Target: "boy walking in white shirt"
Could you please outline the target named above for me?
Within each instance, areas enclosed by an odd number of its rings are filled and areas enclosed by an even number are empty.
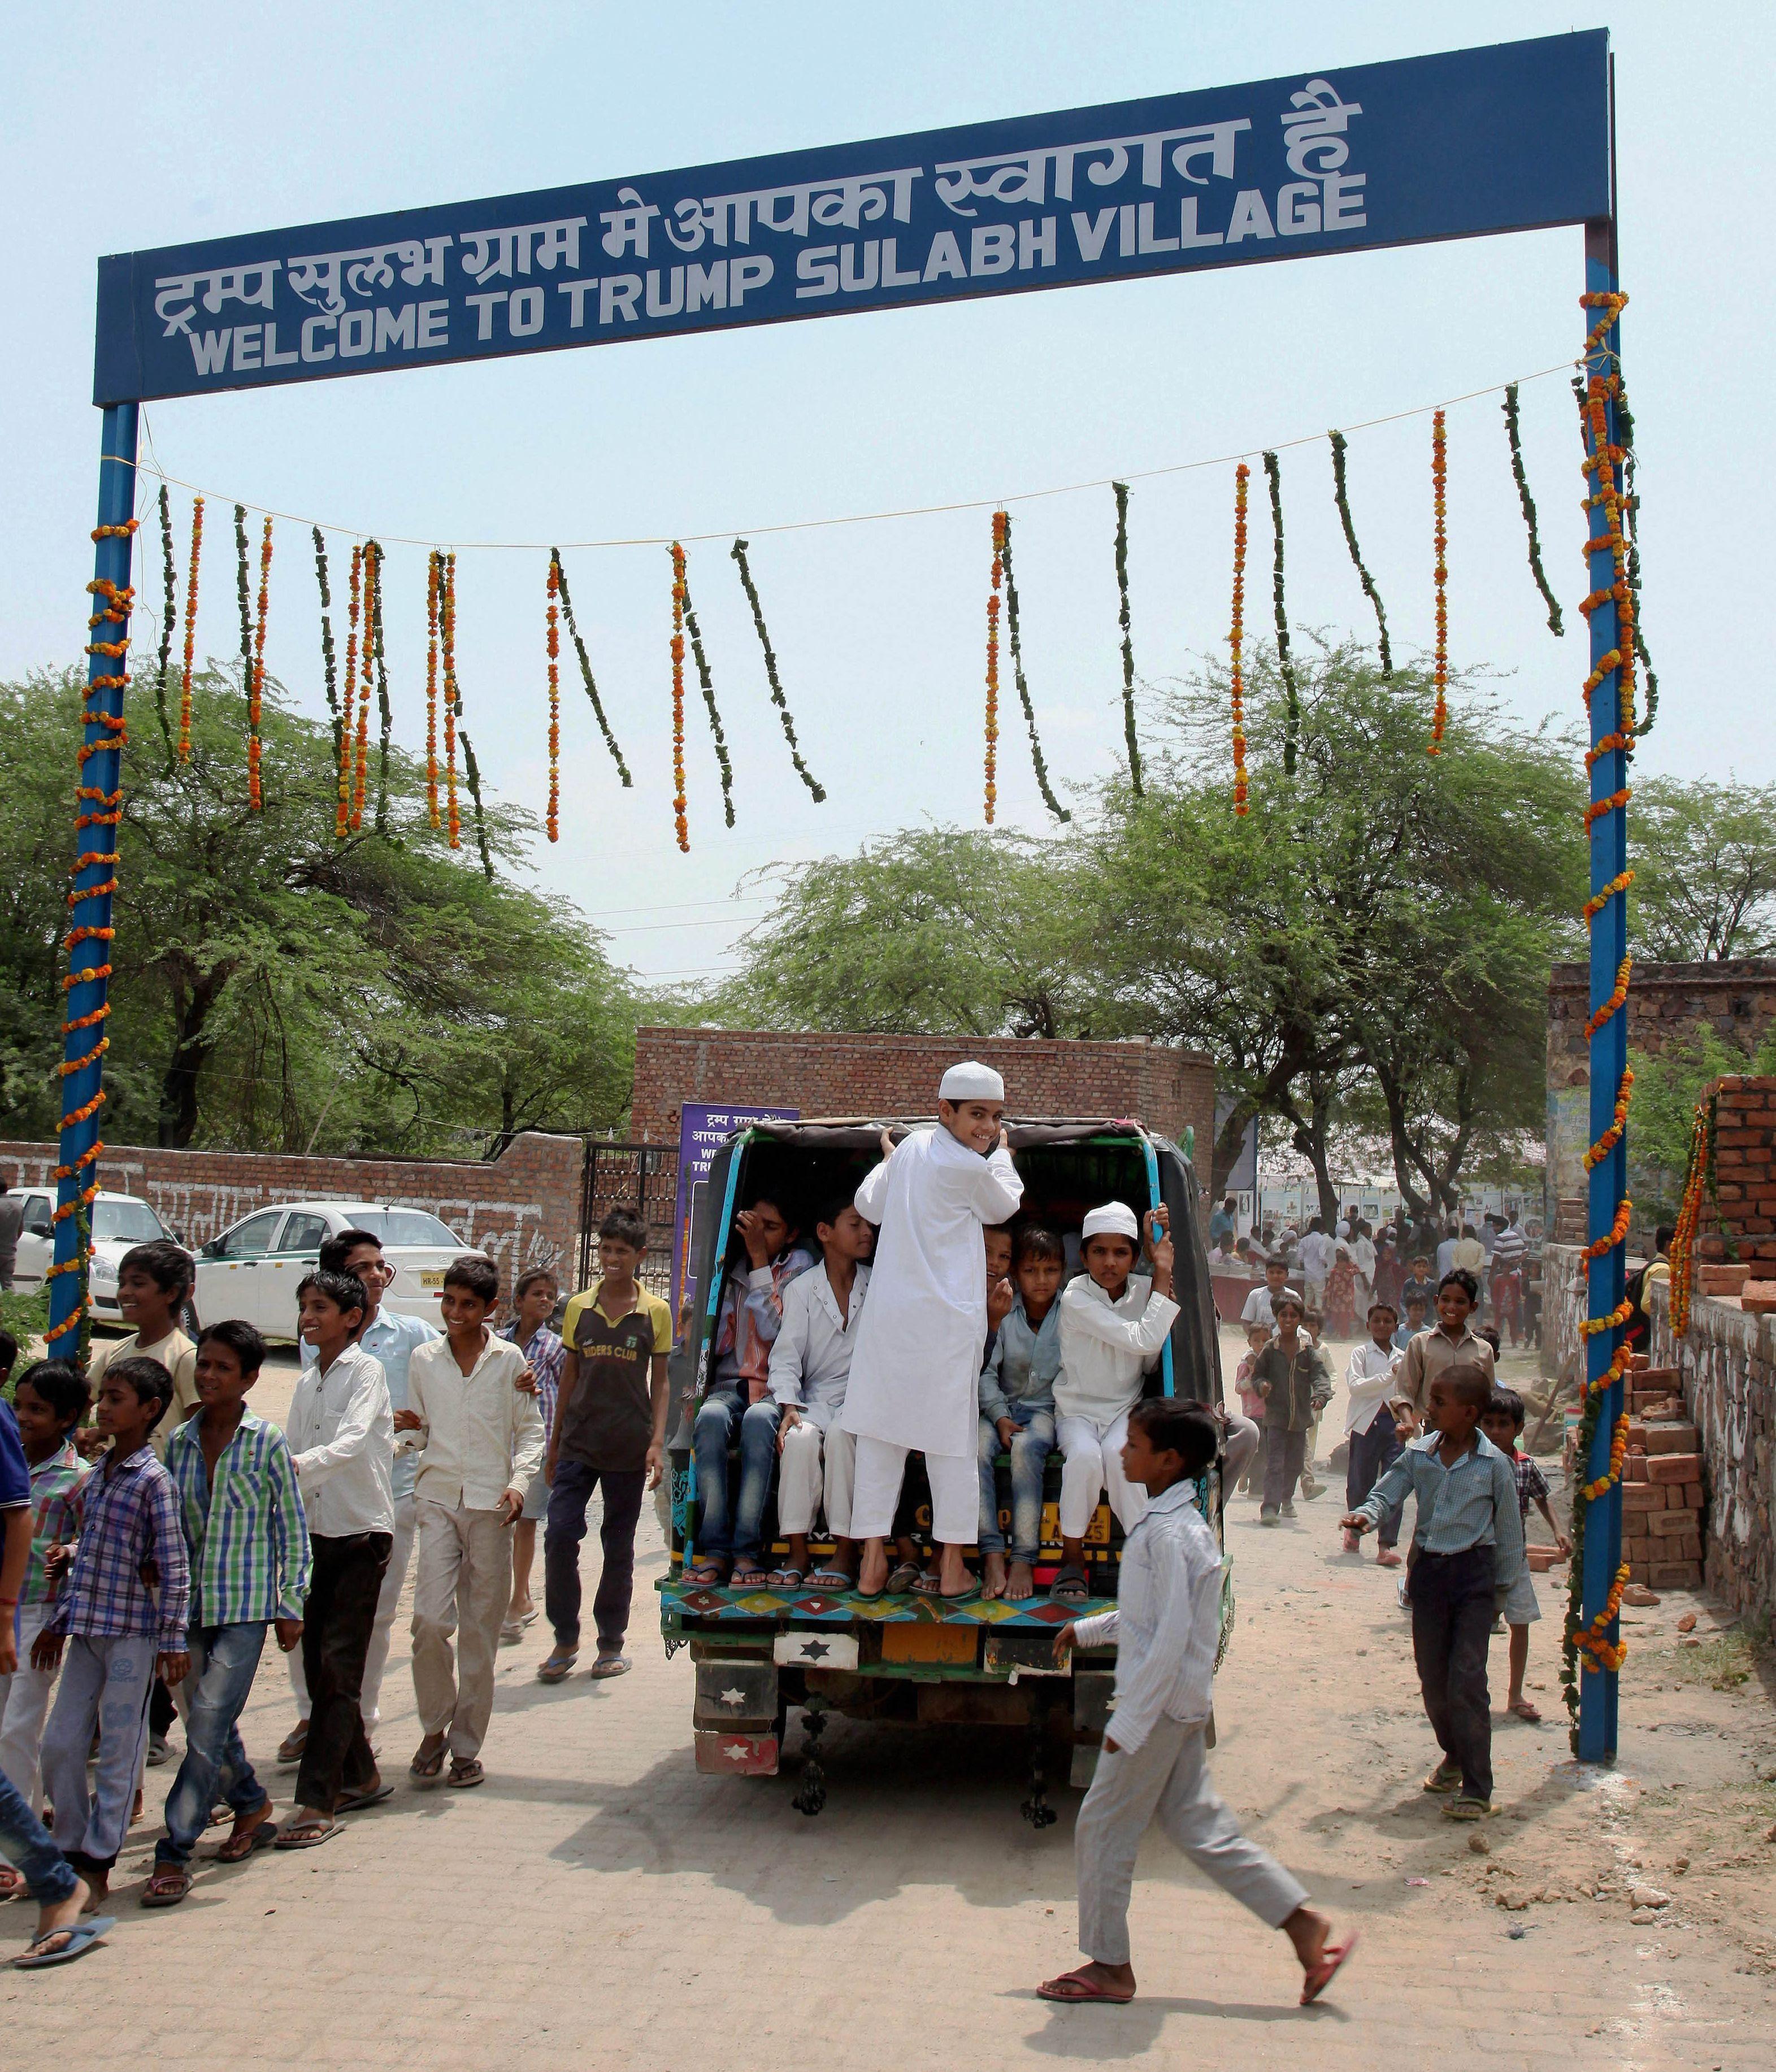
[[[1085,1272],[1064,1289],[1060,1301],[1060,1371],[1054,1382],[1057,1441],[1064,1457],[1059,1515],[1063,1557],[1050,1593],[1059,1602],[1079,1602],[1089,1595],[1083,1544],[1102,1492],[1126,1532],[1133,1530],[1145,1508],[1145,1496],[1122,1475],[1121,1454],[1128,1414],[1141,1396],[1145,1375],[1157,1361],[1180,1307],[1172,1298],[1174,1254],[1166,1208],[1153,1211],[1160,1235],[1153,1245],[1152,1279],[1133,1272],[1140,1256],[1140,1227],[1133,1209],[1116,1201],[1089,1211],[1081,1225]]]
[[[546,1440],[535,1398],[516,1388],[525,1355],[486,1324],[500,1297],[498,1269],[479,1254],[457,1259],[446,1272],[440,1301],[446,1337],[418,1348],[409,1365],[409,1404],[393,1420],[397,1431],[417,1433],[420,1458],[416,1487],[417,1563],[413,1624],[414,1681],[424,1737],[409,1767],[416,1780],[434,1783],[450,1756],[449,1785],[459,1789],[479,1785],[487,1774],[479,1757],[491,1716],[500,1630],[509,1597],[512,1572],[510,1530],[541,1466]],[[461,1625],[460,1664],[453,1660],[452,1635]]]
[[[1394,1344],[1397,1320],[1392,1305],[1379,1301],[1371,1304],[1367,1318],[1371,1337],[1354,1350],[1346,1368],[1347,1511],[1354,1511],[1367,1496],[1379,1476],[1393,1463],[1403,1445],[1390,1405],[1403,1353]],[[1380,1519],[1377,1563],[1392,1568],[1401,1564],[1396,1548],[1403,1510],[1397,1503],[1386,1508]],[[1346,1527],[1342,1541],[1344,1552],[1360,1552],[1359,1536]]]
[[[1141,1401],[1130,1414],[1121,1466],[1127,1480],[1145,1491],[1148,1508],[1124,1544],[1117,1609],[1063,1626],[1054,1643],[1056,1661],[1065,1663],[1070,1646],[1118,1646],[1113,1712],[1105,1727],[1096,1774],[1078,1817],[1075,1834],[1080,1946],[1088,1962],[1037,1988],[1047,2000],[1129,2002],[1136,1995],[1126,1919],[1137,1856],[1143,1832],[1156,1815],[1168,1836],[1203,1873],[1289,1938],[1303,1968],[1302,2004],[1317,1999],[1355,1945],[1355,1935],[1333,1945],[1330,1920],[1308,1906],[1306,1889],[1241,1832],[1207,1776],[1204,1734],[1212,1709],[1212,1675],[1219,1633],[1222,1553],[1194,1502],[1190,1484],[1215,1459],[1219,1439],[1213,1420],[1199,1407],[1157,1397]]]
[[[781,1327],[770,1351],[769,1388],[781,1411],[776,1440],[779,1453],[779,1526],[789,1544],[788,1560],[768,1579],[772,1588],[798,1588],[808,1568],[807,1536],[823,1501],[828,1529],[835,1539],[833,1564],[807,1579],[814,1589],[845,1591],[853,1588],[852,1510],[855,1441],[837,1422],[845,1399],[852,1355],[871,1275],[867,1260],[875,1232],[846,1194],[818,1213],[814,1230],[824,1257],[822,1265],[791,1281],[783,1292]]]

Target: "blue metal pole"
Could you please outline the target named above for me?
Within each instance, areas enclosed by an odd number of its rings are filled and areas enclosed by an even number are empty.
[[[1623,1495],[1618,1482],[1585,1508],[1581,1615],[1588,1629],[1605,1606],[1621,1560]],[[1599,682],[1590,700],[1591,800],[1594,806],[1626,788],[1627,760],[1621,728],[1619,670],[1612,668]],[[1618,1010],[1594,1029],[1589,1044],[1590,1141],[1594,1145],[1610,1131],[1626,1063],[1626,1014]],[[1589,1762],[1613,1760],[1618,1741],[1618,1674],[1590,1667],[1581,1652],[1579,1666],[1579,1758]],[[1611,1000],[1626,952],[1626,895],[1618,890],[1593,916],[1589,951],[1589,1001],[1593,1018]],[[1626,1137],[1589,1171],[1587,1228],[1591,1245],[1606,1240],[1628,1188]],[[1600,812],[1589,826],[1589,883],[1594,898],[1626,869],[1626,812],[1623,805]],[[1620,1306],[1625,1293],[1625,1248],[1618,1244],[1588,1261],[1588,1317],[1605,1318]],[[1586,225],[1586,289],[1590,295],[1614,294],[1618,289],[1613,223],[1603,219]],[[1602,1395],[1584,1474],[1593,1482],[1608,1476],[1614,1431],[1623,1413],[1624,1388],[1619,1377]],[[1617,580],[1610,516],[1601,501],[1592,501],[1587,564],[1591,592],[1608,592]],[[1617,647],[1619,621],[1615,600],[1609,597],[1590,615],[1591,674]],[[1594,1385],[1610,1371],[1622,1338],[1620,1326],[1593,1333],[1587,1339],[1587,1375]],[[1618,364],[1622,333],[1613,323],[1586,356],[1585,379],[1608,378]],[[1614,399],[1605,398],[1605,439],[1611,450],[1619,444]],[[1594,500],[1601,486],[1603,466],[1594,459],[1588,491]],[[1606,312],[1594,307],[1585,311],[1587,335]],[[1611,1619],[1603,1634],[1612,1646],[1619,1639],[1619,1620]],[[1618,491],[1622,477],[1619,462],[1610,462]],[[1597,750],[1614,736],[1619,744]]]
[[[80,1322],[87,1301],[87,1250],[80,1232],[82,1198],[97,1186],[105,1022],[109,1009],[109,951],[121,799],[122,727],[129,652],[104,652],[129,640],[138,407],[130,403],[105,409],[88,654],[88,677],[77,781],[76,857],[68,902],[70,968],[62,1079],[64,1115],[60,1130],[48,1344],[50,1356],[73,1363],[79,1358]]]

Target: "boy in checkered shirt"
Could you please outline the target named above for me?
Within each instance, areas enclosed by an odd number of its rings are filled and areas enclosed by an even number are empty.
[[[43,1773],[53,1807],[55,1840],[100,1903],[125,1833],[146,1748],[150,1696],[157,1668],[170,1688],[183,1680],[190,1665],[186,1647],[190,1572],[179,1499],[171,1479],[153,1452],[150,1436],[174,1398],[173,1377],[158,1360],[135,1355],[106,1365],[97,1408],[96,1429],[113,1441],[109,1453],[70,1498],[79,1536],[68,1581],[31,1653],[35,1667],[52,1671],[68,1653],[44,1741]],[[100,1737],[93,1792],[88,1792],[86,1760],[96,1726]]]
[[[1488,1440],[1508,1457],[1515,1480],[1521,1519],[1525,1522],[1532,1500],[1540,1511],[1561,1555],[1570,1553],[1570,1542],[1557,1525],[1549,1504],[1549,1486],[1536,1461],[1517,1449],[1527,1414],[1522,1397],[1514,1391],[1495,1388],[1481,1424]],[[1541,1618],[1532,1576],[1527,1565],[1509,1593],[1501,1614],[1509,1630],[1509,1712],[1533,1724],[1540,1719],[1540,1709],[1524,1695],[1530,1625]]]

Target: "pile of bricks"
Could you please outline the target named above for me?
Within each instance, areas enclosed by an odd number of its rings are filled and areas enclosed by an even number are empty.
[[[1776,1272],[1776,1090],[1767,1078],[1730,1075],[1713,1082],[1709,1090],[1715,1097],[1713,1194],[1720,1213],[1718,1221],[1705,1216],[1696,1235],[1696,1255],[1699,1262],[1720,1262],[1732,1258],[1752,1269],[1752,1278],[1764,1279]]]
[[[1703,1583],[1703,1471],[1699,1433],[1687,1419],[1676,1368],[1653,1368],[1638,1355],[1625,1379],[1627,1445],[1623,1488],[1623,1556],[1634,1581],[1655,1588],[1697,1588]]]

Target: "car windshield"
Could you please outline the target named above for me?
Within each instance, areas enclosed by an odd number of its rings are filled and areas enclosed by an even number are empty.
[[[131,1198],[105,1199],[101,1198],[93,1202],[92,1211],[92,1235],[94,1241],[109,1240],[135,1244],[166,1238],[167,1232],[157,1215],[147,1203]]]
[[[352,1227],[371,1231],[386,1246],[445,1246],[467,1250],[462,1240],[440,1219],[425,1211],[405,1208],[393,1208],[354,1214]]]

